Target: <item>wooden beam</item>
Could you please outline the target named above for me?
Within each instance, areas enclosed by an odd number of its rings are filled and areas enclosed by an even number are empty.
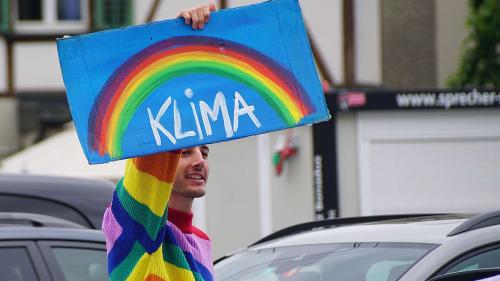
[[[13,42],[7,40],[6,43],[6,55],[7,85],[7,89],[6,96],[13,96],[14,94],[14,74],[13,53]]]
[[[225,0],[219,0],[219,7],[217,8],[222,9],[226,9],[227,7],[227,1]]]
[[[153,21],[154,19],[158,8],[161,0],[154,0],[153,4],[152,4],[147,17],[145,21],[145,23],[148,23]]]
[[[6,34],[2,34],[2,35],[7,42],[13,42],[11,43],[22,42],[53,42],[56,38],[61,38],[65,35],[63,34],[24,34],[8,33],[4,33]]]
[[[88,23],[87,27],[88,31],[93,31],[95,25],[94,22],[94,10],[95,0],[89,0],[88,3],[87,7],[88,11]]]
[[[353,86],[355,83],[355,60],[354,49],[355,45],[354,26],[354,0],[343,0],[343,53],[344,61],[343,59],[344,73],[344,85],[349,86]]]

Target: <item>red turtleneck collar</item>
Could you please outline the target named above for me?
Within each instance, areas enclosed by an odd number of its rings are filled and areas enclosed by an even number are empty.
[[[183,233],[189,233],[189,234],[193,233],[193,224],[192,226],[193,213],[191,212],[186,212],[174,209],[169,207],[168,210],[168,214],[167,216],[169,221],[179,228]]]
[[[193,213],[191,212],[186,212],[174,209],[169,207],[168,210],[168,217],[167,215],[168,220],[178,228],[185,234],[193,234],[201,238],[206,240],[210,240],[208,236],[204,232],[192,225]]]

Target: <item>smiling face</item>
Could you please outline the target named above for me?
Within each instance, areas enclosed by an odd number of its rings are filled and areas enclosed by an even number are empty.
[[[172,193],[183,197],[195,199],[194,198],[202,197],[205,193],[205,186],[208,179],[209,169],[208,161],[209,147],[204,145],[191,148],[182,149],[180,158],[177,169],[174,183]]]

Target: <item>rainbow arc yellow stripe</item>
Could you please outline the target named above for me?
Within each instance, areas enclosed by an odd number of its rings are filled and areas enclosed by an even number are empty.
[[[151,64],[137,74],[126,86],[117,101],[115,109],[111,116],[108,134],[107,151],[116,153],[117,143],[117,138],[122,137],[114,132],[119,123],[123,121],[123,113],[134,109],[136,105],[129,97],[136,95],[139,87],[144,84],[146,80],[163,70],[170,69],[180,65],[193,62],[194,63],[203,62],[218,63],[228,68],[232,68],[253,78],[276,95],[278,100],[289,112],[294,122],[297,123],[303,116],[301,110],[284,89],[250,65],[244,62],[225,55],[212,53],[203,51],[194,51],[194,52],[175,54],[162,58]]]
[[[236,42],[214,37],[204,36],[177,36],[157,42],[145,48],[126,60],[120,67],[116,69],[101,89],[99,95],[94,102],[89,119],[88,140],[91,147],[102,156],[106,154],[112,158],[119,158],[122,153],[122,139],[129,124],[136,112],[148,97],[160,86],[175,78],[195,74],[210,74],[232,80],[255,91],[287,127],[295,126],[306,116],[310,115],[314,110],[314,104],[298,80],[289,69],[273,59],[254,49]]]

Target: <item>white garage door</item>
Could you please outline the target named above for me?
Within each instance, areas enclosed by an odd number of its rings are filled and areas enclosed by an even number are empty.
[[[360,113],[358,121],[361,211],[363,215],[417,212],[477,212],[495,209],[500,209],[500,110],[458,110],[454,111],[414,111],[366,112]]]

